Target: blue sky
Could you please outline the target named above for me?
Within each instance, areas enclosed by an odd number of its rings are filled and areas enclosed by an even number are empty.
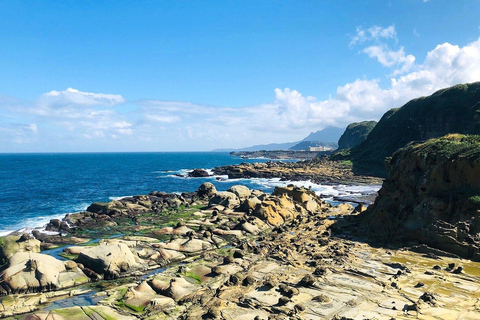
[[[241,1],[0,1],[0,152],[97,151],[165,151],[198,150],[248,146],[254,144],[300,140],[309,133],[329,125],[344,126],[353,121],[379,119],[384,112],[418,96],[430,94],[440,88],[463,82],[480,81],[480,1],[401,0],[379,1]]]

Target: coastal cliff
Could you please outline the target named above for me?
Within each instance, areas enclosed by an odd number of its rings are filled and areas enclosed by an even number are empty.
[[[420,144],[413,144],[396,151],[388,163],[389,177],[385,181],[374,204],[361,216],[368,225],[370,234],[388,241],[414,241],[452,253],[465,258],[480,260],[480,136],[452,134],[441,138],[429,140]]]
[[[443,136],[449,133],[480,134],[480,82],[468,84],[461,84],[438,91],[429,96],[413,99],[400,108],[395,108],[385,113],[381,119],[368,135],[367,139],[357,146],[351,149],[339,152],[332,158],[353,161],[354,171],[359,173],[386,176],[387,172],[384,166],[384,159],[400,148],[413,141],[422,141]]]

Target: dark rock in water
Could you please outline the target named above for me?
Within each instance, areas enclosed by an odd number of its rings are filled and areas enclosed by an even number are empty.
[[[194,169],[194,170],[188,173],[188,177],[208,177],[209,175],[210,174],[206,171],[202,169]]]
[[[429,140],[417,145],[412,144],[397,151],[387,165],[390,169],[389,178],[385,180],[376,200],[360,217],[366,222],[373,234],[388,241],[415,241],[471,260],[480,260],[480,136],[452,134],[441,138]]]

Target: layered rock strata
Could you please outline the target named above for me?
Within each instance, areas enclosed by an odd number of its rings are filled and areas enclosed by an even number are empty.
[[[374,204],[362,215],[362,219],[367,223],[371,234],[390,241],[416,241],[457,255],[461,257],[480,260],[480,137],[455,134],[408,146],[397,151],[388,163],[390,171],[388,179],[384,183]]]

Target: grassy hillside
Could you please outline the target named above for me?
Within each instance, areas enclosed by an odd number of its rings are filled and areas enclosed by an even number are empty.
[[[358,145],[366,139],[368,135],[373,129],[377,123],[376,121],[363,121],[349,124],[344,132],[340,138],[338,142],[338,150],[348,149],[354,147]]]

